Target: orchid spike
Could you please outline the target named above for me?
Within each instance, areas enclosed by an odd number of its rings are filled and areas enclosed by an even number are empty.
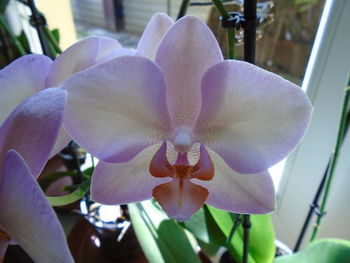
[[[13,239],[28,253],[35,262],[40,263],[68,263],[73,261],[66,242],[63,230],[52,208],[46,199],[35,179],[39,175],[47,161],[61,126],[66,100],[66,91],[56,88],[49,88],[34,94],[22,102],[18,106],[3,123],[0,127],[0,252],[0,263],[3,258],[7,247]]]
[[[67,49],[53,61],[49,58],[43,55],[32,54],[21,57],[16,60],[0,71],[0,125],[18,105],[23,100],[33,94],[44,89],[52,87],[57,87],[67,78],[75,73],[97,64],[102,63],[116,57],[124,55],[133,55],[134,52],[124,48],[120,45],[118,41],[104,37],[88,37],[78,42]],[[68,144],[71,139],[66,133],[62,127],[61,129],[58,138],[50,156],[52,156],[64,148]]]
[[[108,204],[119,204],[139,201],[155,197],[170,217],[182,220],[188,219],[204,203],[236,213],[255,214],[271,212],[275,206],[275,196],[273,184],[267,169],[282,159],[295,148],[303,136],[310,120],[312,108],[308,99],[298,86],[272,73],[245,62],[234,60],[224,60],[217,42],[210,30],[201,20],[193,16],[185,16],[172,25],[167,17],[159,15],[152,19],[139,44],[138,53],[146,54],[147,58],[140,56],[124,56],[94,67],[73,76],[62,84],[68,92],[67,112],[64,121],[67,131],[80,145],[101,160],[94,171],[91,192],[93,201]],[[141,51],[151,37],[153,30],[160,42],[151,44],[158,46],[154,56]],[[164,24],[168,25],[169,29],[164,29]],[[163,22],[157,27],[158,20]]]

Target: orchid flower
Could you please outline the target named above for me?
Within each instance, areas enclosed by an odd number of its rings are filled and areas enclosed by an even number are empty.
[[[133,56],[134,52],[124,48],[120,45],[118,41],[109,38],[101,37],[88,37],[78,42],[67,49],[53,61],[49,58],[43,55],[34,54],[21,57],[16,60],[0,71],[0,125],[18,105],[23,100],[33,94],[44,89],[52,87],[57,87],[67,78],[73,74],[96,64],[102,63],[116,57],[128,54]],[[64,148],[68,144],[71,139],[66,133],[62,127],[57,140],[50,156],[52,156]]]
[[[275,194],[273,184],[267,169],[281,160],[294,149],[305,133],[311,114],[311,104],[300,87],[272,73],[245,62],[234,60],[224,60],[217,42],[209,28],[199,19],[193,16],[187,16],[172,24],[166,17],[158,15],[149,26],[137,50],[142,56],[143,45],[153,45],[157,47],[152,61],[152,51],[146,58],[141,56],[124,56],[90,68],[71,77],[61,85],[69,92],[64,123],[67,131],[81,146],[101,160],[95,169],[92,180],[91,199],[106,204],[119,204],[141,201],[154,197],[169,216],[179,220],[186,220],[205,203],[215,207],[237,213],[255,214],[272,212],[275,206]],[[160,43],[147,42],[152,34]],[[157,19],[165,22],[157,27]]]
[[[0,262],[2,262],[7,247],[13,239],[27,252],[36,263],[45,263],[49,262],[58,263],[68,263],[73,261],[66,242],[63,230],[54,211],[46,199],[35,179],[40,173],[47,161],[61,126],[66,99],[66,91],[56,88],[51,88],[36,93],[23,101],[9,116],[0,127],[0,256]]]

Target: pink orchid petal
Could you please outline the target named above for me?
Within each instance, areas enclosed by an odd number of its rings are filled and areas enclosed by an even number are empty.
[[[59,130],[55,143],[53,147],[49,156],[49,160],[51,158],[57,154],[67,146],[72,139],[67,133],[62,125]]]
[[[197,140],[208,146],[219,154],[231,168],[240,173],[260,173],[284,158],[288,153],[294,149],[303,136],[310,120],[312,107],[304,92],[296,85],[274,74],[246,62],[230,60],[218,64],[209,69],[202,80],[202,108],[196,124],[196,130]]]
[[[118,41],[105,37],[88,37],[78,42],[71,46],[67,49],[54,60],[46,81],[46,87],[58,87],[62,82],[73,74],[83,70],[89,67],[94,65],[105,61],[109,53],[113,53],[116,49],[120,49],[122,47]],[[112,55],[111,59],[116,56]]]
[[[68,91],[68,103],[64,121],[64,125],[67,131],[77,142],[81,146],[98,158],[108,162],[124,162],[128,161],[145,148],[166,138],[170,132],[170,125],[165,98],[166,94],[165,86],[160,69],[148,59],[137,56],[125,56],[93,67],[77,74],[66,81],[63,85]]]
[[[109,53],[108,53],[104,55],[97,58],[96,63],[97,64],[103,63],[111,60],[118,57],[125,56],[132,56],[136,55],[136,51],[126,48],[119,48],[111,50]]]
[[[31,95],[45,88],[45,79],[48,73],[51,63],[51,59],[42,55],[27,55],[17,59],[6,67],[0,71],[0,125],[18,105],[18,104]]]
[[[0,165],[7,150],[14,149],[20,153],[30,168],[33,175],[37,177],[43,168],[48,158],[56,139],[62,121],[66,100],[66,91],[58,88],[50,88],[36,93],[25,100],[13,111],[0,128]]]
[[[205,72],[213,65],[223,60],[220,48],[214,36],[210,30],[200,19],[193,16],[186,16],[176,22],[174,26],[170,28],[161,41],[157,52],[155,61],[162,69],[167,87],[167,98],[169,113],[175,127],[182,126],[192,127],[198,116],[201,104],[201,80]]]
[[[215,166],[215,174],[212,180],[208,181],[204,181],[196,179],[191,180],[195,183],[205,188],[209,191],[209,196],[205,203],[220,209],[242,214],[262,214],[272,212],[275,208],[275,192],[271,176],[266,172],[258,174],[240,174],[232,170],[219,155],[209,149],[208,149]]]
[[[154,188],[153,193],[153,197],[158,201],[162,208],[167,214],[171,218],[181,221],[189,219],[195,212],[199,210],[204,203],[208,196],[208,190],[205,188],[191,182],[190,179],[184,179],[174,178],[171,182],[164,184],[158,186]]]
[[[31,257],[37,263],[46,263],[50,262],[55,263],[64,263],[74,262],[70,254],[65,238],[63,230],[54,211],[47,201],[38,184],[30,173],[29,169],[19,154],[13,150],[9,150],[6,155],[4,162],[0,184],[0,201],[1,205],[0,222],[0,228],[5,230],[11,237],[15,239],[18,243]]]
[[[156,52],[159,46],[159,44],[164,35],[174,23],[170,17],[164,13],[157,13],[152,17],[142,35],[137,48],[137,53],[142,56],[146,57],[152,60],[154,60]]]
[[[117,204],[123,204],[141,201],[149,199],[152,197],[152,191],[156,186],[165,182],[169,181],[169,178],[163,179],[153,177],[149,174],[148,170],[151,159],[160,146],[161,145],[157,144],[147,148],[130,161],[126,163],[121,163],[113,164],[100,161],[96,167],[93,174],[91,188],[91,199],[97,202],[110,205]]]

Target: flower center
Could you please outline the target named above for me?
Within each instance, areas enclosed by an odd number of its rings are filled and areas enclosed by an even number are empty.
[[[0,230],[0,240],[5,241],[10,241],[11,239],[11,238],[6,232],[1,229]]]
[[[177,159],[174,165],[170,164],[167,158],[166,153],[167,145],[165,141],[160,148],[156,153],[151,161],[149,169],[150,173],[155,177],[170,177],[174,179],[184,179],[189,180],[195,178],[202,180],[211,180],[214,175],[214,167],[211,159],[209,155],[204,146],[201,146],[200,151],[200,157],[198,161],[195,165],[190,165],[188,161],[188,157],[186,152],[182,154],[179,151],[178,154]]]
[[[173,169],[174,177],[175,177],[179,179],[189,179],[193,173],[193,168],[192,166],[184,165],[174,165],[172,171]]]

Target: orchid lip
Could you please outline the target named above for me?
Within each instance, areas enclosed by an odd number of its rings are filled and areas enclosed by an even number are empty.
[[[190,165],[186,151],[185,154],[177,153],[178,156],[175,165],[170,164],[166,155],[167,144],[165,141],[152,158],[149,170],[152,176],[160,178],[167,177],[171,177],[172,181],[156,186],[152,192],[152,196],[158,201],[160,205],[169,217],[182,221],[190,218],[204,203],[208,197],[209,191],[204,187],[192,182],[193,177],[194,178],[207,181],[212,179],[214,175],[214,168],[213,163],[208,153],[203,145],[201,145],[200,152],[200,157],[198,161],[195,165]]]

